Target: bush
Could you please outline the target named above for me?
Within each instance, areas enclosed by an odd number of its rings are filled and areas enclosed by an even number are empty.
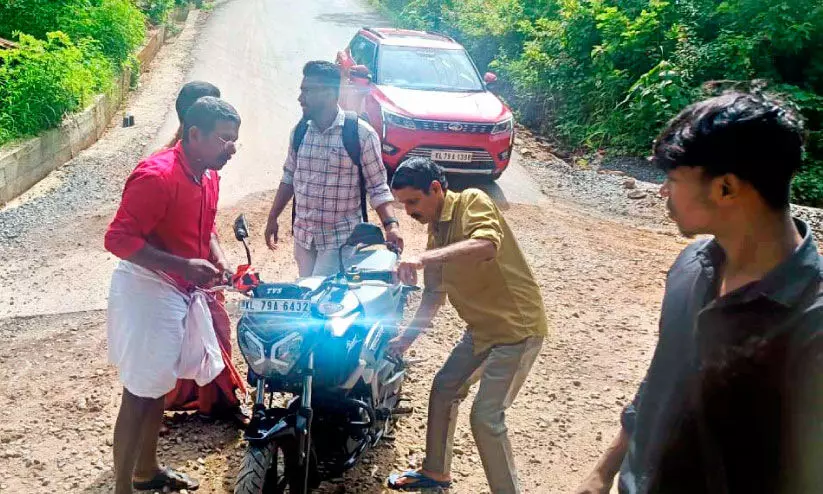
[[[807,204],[823,205],[823,51],[823,1],[813,0],[547,0],[382,0],[387,9],[397,14],[398,24],[409,28],[438,30],[459,39],[471,53],[481,70],[490,67],[500,72],[500,92],[517,111],[520,121],[575,148],[609,148],[615,153],[646,154],[654,137],[665,123],[691,101],[705,96],[704,83],[715,80],[744,82],[762,78],[800,104],[810,135],[804,167],[793,188],[794,199]]]
[[[168,21],[169,15],[176,5],[186,3],[179,0],[138,0],[137,4],[140,9],[147,17],[150,22],[154,25],[160,25]]]
[[[92,96],[110,87],[112,69],[109,61],[92,47],[81,42],[75,46],[64,33],[57,32],[46,34],[46,40],[40,40],[28,35],[20,35],[18,49],[0,51],[0,144],[16,137],[33,135],[43,130],[59,125],[65,115],[90,103]]]
[[[0,2],[0,36],[9,39],[14,37],[13,33],[18,31],[44,40],[47,32],[60,30],[60,20],[68,12],[78,12],[87,6],[87,2],[83,0],[65,0],[61,1],[43,0],[8,0]]]
[[[62,27],[74,40],[87,39],[93,39],[98,43],[101,51],[116,66],[120,68],[127,62],[129,57],[143,42],[145,38],[145,16],[128,0],[100,0],[99,6],[79,12],[74,12],[71,18],[63,18]]]
[[[143,42],[145,35],[145,17],[130,0],[14,0],[0,3],[0,36],[20,40],[20,48],[0,52],[0,144],[15,138],[31,135],[58,125],[66,114],[82,108],[90,102],[92,96],[111,87],[113,75],[128,63],[135,49]]]
[[[93,40],[99,49],[117,68],[121,68],[131,54],[145,39],[145,17],[130,0],[68,0],[56,2],[49,0],[15,0],[0,5],[0,37],[12,38],[14,33],[18,31],[44,40],[49,32],[62,31],[79,45],[82,40]],[[91,46],[87,41],[83,41],[84,46]]]

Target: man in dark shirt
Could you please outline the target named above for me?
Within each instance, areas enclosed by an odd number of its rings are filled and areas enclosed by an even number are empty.
[[[646,376],[635,397],[621,415],[622,430],[577,493],[607,493],[619,469],[619,493],[823,493],[823,296],[821,292],[821,260],[807,224],[790,216],[788,184],[801,163],[803,147],[802,122],[794,108],[768,95],[733,92],[692,105],[677,116],[655,142],[653,159],[669,176],[661,189],[673,220],[684,235],[711,234],[714,239],[698,241],[685,249],[669,271],[661,314],[659,341]]]

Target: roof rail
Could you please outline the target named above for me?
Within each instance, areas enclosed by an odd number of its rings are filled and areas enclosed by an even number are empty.
[[[423,31],[426,33],[431,35],[438,36],[444,38],[453,42],[456,42],[453,38],[445,34],[439,32],[426,30],[428,31]]]
[[[384,38],[384,36],[380,33],[374,29],[370,27],[366,26],[364,26],[363,29],[364,30],[374,35],[379,38]]]

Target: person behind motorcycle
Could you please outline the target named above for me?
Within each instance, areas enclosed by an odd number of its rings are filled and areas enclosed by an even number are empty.
[[[312,61],[305,65],[298,99],[303,111],[303,120],[292,133],[282,179],[271,208],[265,232],[265,239],[269,249],[274,249],[278,239],[278,218],[290,201],[294,198],[294,253],[300,276],[329,276],[337,270],[338,251],[359,222],[369,220],[362,217],[365,205],[361,203],[360,185],[364,187],[372,206],[377,212],[385,228],[387,240],[402,251],[403,241],[392,204],[393,197],[387,183],[386,172],[382,161],[379,137],[369,124],[358,118],[356,122],[356,131],[359,144],[363,183],[360,183],[360,174],[344,143],[345,114],[338,105],[341,77],[340,67],[330,62]],[[295,133],[300,129],[304,132],[298,149],[294,149]]]
[[[178,128],[173,137],[163,148],[169,148],[174,147],[181,138],[182,140],[184,124],[184,117],[189,108],[201,97],[210,96],[220,98],[222,94],[217,86],[205,81],[190,81],[182,86],[175,103],[175,110],[178,117],[179,124]]]
[[[240,403],[236,391],[245,392],[245,386],[242,378],[232,362],[231,323],[225,307],[223,293],[216,293],[209,304],[216,334],[224,359],[225,369],[215,380],[204,386],[198,386],[193,380],[179,379],[174,389],[165,395],[165,410],[170,411],[187,411],[196,410],[201,417],[208,420],[215,419],[224,419],[234,423],[240,427],[245,427],[249,420],[240,407]],[[165,148],[172,148],[182,139],[185,115],[198,99],[208,96],[220,98],[220,90],[213,84],[203,81],[190,81],[181,88],[175,103],[175,108],[179,121],[179,128],[174,137]],[[161,425],[161,436],[169,430],[165,425]]]
[[[672,218],[684,236],[714,235],[685,247],[668,273],[660,320],[659,339],[649,368],[632,402],[622,411],[620,432],[593,471],[575,493],[607,494],[619,470],[618,489],[620,493],[700,494],[705,493],[770,493],[793,494],[820,492],[823,487],[823,267],[809,225],[791,216],[789,199],[792,176],[801,165],[803,153],[803,123],[796,109],[767,94],[733,92],[690,105],[671,121],[655,142],[652,161],[668,174],[661,190]]]
[[[398,264],[398,275],[405,284],[417,284],[417,271],[423,269],[425,285],[421,304],[409,326],[389,343],[389,352],[402,355],[429,324],[447,296],[469,328],[433,380],[429,402],[425,460],[421,469],[390,476],[388,486],[398,490],[417,490],[425,488],[445,488],[449,486],[453,439],[459,403],[467,396],[470,387],[479,380],[480,386],[470,414],[472,430],[491,491],[496,494],[519,493],[519,488],[504,413],[516,397],[538,355],[549,329],[541,293],[530,268],[504,218],[487,194],[477,189],[468,189],[459,193],[450,190],[442,169],[428,158],[414,158],[401,165],[394,174],[392,188],[396,199],[404,205],[407,214],[428,227],[428,248],[423,254],[406,258]]]
[[[199,483],[181,473],[159,466],[156,451],[159,430],[164,412],[164,395],[175,387],[181,358],[189,303],[196,288],[218,282],[229,266],[216,234],[215,221],[219,191],[219,177],[216,172],[224,167],[234,153],[241,119],[232,106],[217,98],[205,97],[198,100],[186,114],[183,139],[172,148],[155,154],[138,164],[127,180],[119,208],[105,235],[104,247],[121,259],[113,275],[109,295],[107,340],[109,361],[118,367],[124,390],[114,433],[115,494],[128,494],[135,490],[196,489]]]

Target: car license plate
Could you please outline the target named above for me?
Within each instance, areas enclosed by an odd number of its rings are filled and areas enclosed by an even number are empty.
[[[440,161],[461,162],[466,163],[471,162],[473,157],[473,153],[469,152],[445,151],[437,150],[433,150],[431,154],[431,159],[435,161]]]
[[[310,301],[283,299],[247,299],[240,302],[240,310],[244,312],[270,312],[277,313],[304,314],[310,311]]]

